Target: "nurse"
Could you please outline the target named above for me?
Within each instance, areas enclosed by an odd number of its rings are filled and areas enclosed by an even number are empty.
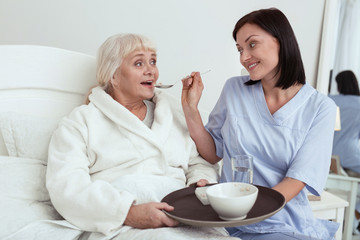
[[[349,176],[360,178],[360,104],[360,91],[357,78],[351,70],[345,70],[336,75],[337,88],[339,93],[338,95],[330,95],[329,97],[333,99],[337,106],[339,106],[341,119],[341,131],[334,132],[333,155],[339,156],[341,164]],[[359,228],[360,212],[360,192],[358,189],[357,203],[355,213],[355,219],[353,227],[353,234],[358,235],[360,234]]]
[[[339,73],[336,77],[337,87],[339,94],[337,95],[331,95],[328,97],[332,98],[340,109],[341,123],[341,131],[335,132],[334,137],[333,150],[333,154],[339,156],[342,165],[350,176],[356,177],[360,177],[360,147],[359,143],[360,139],[360,90],[358,85],[358,81],[354,73],[350,69]]]
[[[208,124],[204,127],[197,107],[203,89],[203,85],[199,72],[193,72],[190,79],[183,81],[182,102],[183,108],[190,133],[202,157],[211,163],[215,163],[222,159],[224,163],[221,178],[222,182],[231,181],[232,172],[230,158],[238,154],[248,154],[254,156],[254,184],[275,189],[284,195],[287,204],[282,210],[270,218],[259,223],[227,229],[233,235],[245,240],[272,239],[332,239],[338,227],[336,223],[314,218],[307,197],[307,190],[316,195],[320,195],[325,185],[330,165],[336,110],[334,102],[329,98],[319,93],[305,81],[305,74],[300,52],[294,33],[285,15],[276,8],[257,10],[246,15],[237,22],[233,31],[233,37],[240,55],[240,63],[249,71],[249,76],[234,77],[227,80],[220,97],[210,115]]]

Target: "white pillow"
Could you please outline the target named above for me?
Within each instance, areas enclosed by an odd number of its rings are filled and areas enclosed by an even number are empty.
[[[35,159],[29,159],[4,156],[0,156],[0,232],[0,239],[15,232],[33,222],[41,220],[58,220],[62,218],[57,212],[51,203],[48,192],[45,185],[46,166],[43,161]]]
[[[43,118],[11,112],[0,113],[0,128],[8,154],[13,157],[18,157],[38,159],[45,161],[47,161],[48,149],[49,143],[53,132],[57,126],[59,119],[51,118]]]

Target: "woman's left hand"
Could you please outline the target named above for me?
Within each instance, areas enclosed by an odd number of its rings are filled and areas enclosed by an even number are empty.
[[[209,184],[208,180],[204,179],[200,179],[196,184],[197,187],[203,187],[207,185],[208,184]]]
[[[167,227],[174,227],[180,223],[175,220],[169,217],[161,210],[169,211],[173,211],[174,207],[171,206],[164,202],[161,203],[153,202],[146,203],[137,205],[132,205],[130,208],[126,218],[124,224],[135,228],[144,229],[154,228]]]
[[[287,202],[289,201],[297,195],[299,194],[299,192],[307,185],[303,182],[289,177],[285,177],[280,183],[273,187],[273,189],[278,191],[279,192],[285,197],[285,201]]]

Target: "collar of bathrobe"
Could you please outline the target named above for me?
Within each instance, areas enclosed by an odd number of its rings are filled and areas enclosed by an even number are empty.
[[[89,95],[90,102],[96,106],[101,112],[114,122],[121,128],[125,128],[132,133],[144,138],[155,146],[161,150],[170,132],[171,128],[173,116],[171,112],[171,107],[166,99],[166,95],[159,91],[155,91],[155,95],[152,100],[155,104],[154,121],[150,130],[142,121],[122,105],[113,99],[110,95],[106,93],[102,87],[97,87],[92,90],[90,97]]]

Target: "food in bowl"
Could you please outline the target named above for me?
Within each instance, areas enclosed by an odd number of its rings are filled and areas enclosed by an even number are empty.
[[[222,220],[241,220],[245,218],[255,203],[258,195],[258,188],[252,184],[237,182],[227,182],[225,183],[220,183],[209,187],[206,192],[209,202],[211,206],[219,216]]]

